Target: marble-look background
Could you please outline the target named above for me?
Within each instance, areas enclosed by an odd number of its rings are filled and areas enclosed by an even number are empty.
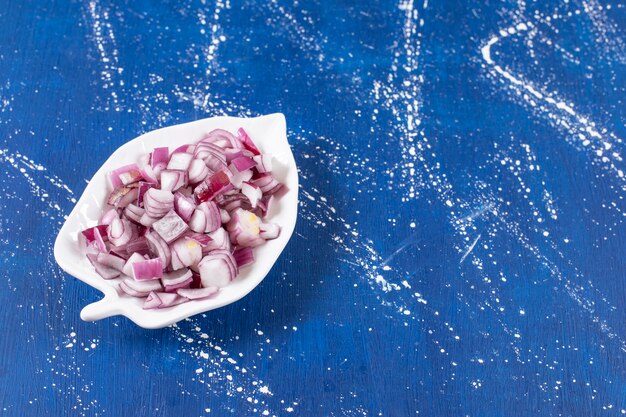
[[[265,416],[617,416],[626,414],[625,150],[626,3],[607,0],[519,1],[198,1],[4,1],[0,10],[0,324],[0,416]],[[119,317],[90,324],[79,320],[79,309],[100,297],[97,292],[59,270],[51,254],[56,233],[92,174],[116,147],[148,130],[216,115],[256,115],[283,111],[301,176],[301,208],[297,231],[273,271],[254,292],[238,303],[158,331],[146,331]]]

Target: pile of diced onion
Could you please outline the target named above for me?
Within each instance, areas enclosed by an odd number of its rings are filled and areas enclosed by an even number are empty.
[[[152,152],[140,157],[137,163],[121,167],[107,174],[111,191],[107,200],[107,208],[100,219],[99,224],[80,233],[79,239],[96,271],[104,279],[114,279],[119,291],[134,297],[145,298],[144,309],[165,308],[189,301],[211,297],[237,277],[240,268],[254,262],[253,248],[279,236],[280,225],[264,221],[274,196],[283,186],[272,176],[271,156],[261,153],[244,130],[240,128],[236,135],[221,129],[212,131],[197,143],[184,145],[170,152],[167,147],[154,148]]]

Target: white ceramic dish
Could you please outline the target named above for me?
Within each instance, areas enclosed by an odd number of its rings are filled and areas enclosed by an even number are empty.
[[[281,113],[254,118],[215,117],[169,127],[149,132],[123,145],[112,154],[92,178],[76,205],[62,227],[55,242],[54,253],[56,261],[65,271],[103,293],[104,298],[83,308],[80,315],[83,320],[92,321],[116,315],[125,316],[143,328],[161,328],[193,315],[221,307],[239,300],[255,288],[269,272],[291,237],[296,223],[298,202],[298,178],[295,160],[287,140],[285,118]],[[286,186],[287,192],[275,201],[268,216],[270,221],[280,224],[282,228],[280,236],[255,249],[255,261],[252,265],[242,268],[238,277],[211,299],[192,301],[164,309],[142,310],[143,299],[118,294],[112,283],[116,280],[106,281],[99,276],[79,249],[77,238],[79,232],[97,224],[108,192],[105,176],[112,169],[137,161],[137,157],[156,147],[167,146],[172,150],[183,144],[196,142],[206,133],[219,127],[234,132],[242,126],[263,153],[270,153],[274,159],[274,176]]]

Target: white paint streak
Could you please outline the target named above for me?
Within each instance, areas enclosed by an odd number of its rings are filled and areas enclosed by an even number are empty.
[[[477,243],[481,237],[481,234],[479,234],[472,243],[467,250],[463,255],[460,260],[459,264],[462,264],[467,257],[473,250]]]
[[[123,81],[117,78],[123,73],[124,69],[120,66],[118,57],[119,53],[116,46],[116,39],[110,19],[110,11],[102,7],[97,0],[91,0],[87,5],[88,16],[87,20],[91,27],[92,33],[92,39],[95,44],[102,68],[101,73],[102,88],[107,90],[107,99],[104,110],[108,110],[112,108],[116,111],[121,111],[122,107],[118,96],[117,87],[123,86]]]
[[[582,115],[575,111],[573,105],[569,104],[556,93],[540,92],[538,88],[528,81],[524,80],[521,75],[514,74],[495,62],[492,56],[492,48],[498,44],[501,38],[497,36],[492,36],[481,49],[481,54],[484,61],[492,69],[493,73],[510,83],[513,88],[518,88],[529,93],[534,97],[558,111],[564,119],[559,119],[555,114],[547,113],[548,118],[556,121],[558,125],[569,128],[573,138],[577,138],[579,144],[592,144],[589,148],[589,154],[594,157],[598,163],[603,164],[622,182],[626,184],[626,180],[618,174],[622,172],[616,164],[623,159],[618,153],[604,155],[602,151],[606,144],[622,143],[621,139],[610,133],[601,133],[596,127],[596,123],[590,122],[589,117]],[[511,35],[521,34],[535,27],[534,22],[528,22],[509,27],[499,33],[507,33]],[[593,142],[589,142],[588,137],[597,139]]]

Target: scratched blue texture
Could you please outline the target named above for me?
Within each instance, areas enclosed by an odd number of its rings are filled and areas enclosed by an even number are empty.
[[[1,278],[0,283],[0,414],[11,416],[203,416],[207,415],[398,416],[606,416],[626,414],[625,162],[626,4],[614,1],[312,1],[35,1],[4,2],[0,10],[0,205]],[[50,254],[57,231],[90,177],[117,146],[151,129],[221,114],[252,116],[283,111],[301,176],[301,207],[296,233],[273,270],[255,291],[235,304],[158,331],[142,330],[121,316],[90,324],[79,320],[80,309],[101,295],[60,270]]]

